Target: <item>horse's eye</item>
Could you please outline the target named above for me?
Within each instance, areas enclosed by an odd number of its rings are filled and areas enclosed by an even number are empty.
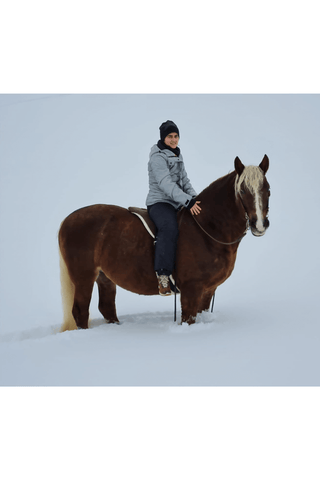
[[[241,195],[244,195],[245,193],[245,192],[242,188],[240,191]]]

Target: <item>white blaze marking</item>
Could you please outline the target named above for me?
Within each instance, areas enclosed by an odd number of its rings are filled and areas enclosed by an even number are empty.
[[[263,218],[262,211],[262,207],[261,194],[258,192],[260,191],[255,191],[255,204],[257,219],[256,227],[258,231],[263,232],[264,232]]]

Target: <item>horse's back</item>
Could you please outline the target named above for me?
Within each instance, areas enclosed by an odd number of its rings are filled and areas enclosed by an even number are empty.
[[[62,223],[61,227],[64,226],[73,228],[81,228],[90,226],[94,228],[100,228],[102,224],[106,222],[115,215],[118,216],[127,213],[127,209],[119,206],[103,204],[97,204],[89,206],[83,207],[75,211],[68,215]]]
[[[97,204],[78,209],[65,218],[61,225],[59,235],[59,239],[64,235],[71,232],[75,235],[88,235],[93,236],[96,234],[100,234],[108,223],[113,220],[128,217],[129,213],[125,208],[113,205]]]

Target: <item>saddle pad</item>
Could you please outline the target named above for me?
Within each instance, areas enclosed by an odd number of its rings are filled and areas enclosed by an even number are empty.
[[[128,210],[132,213],[139,217],[149,234],[154,238],[155,238],[156,232],[156,228],[149,216],[147,209],[143,208],[133,207],[129,207]]]

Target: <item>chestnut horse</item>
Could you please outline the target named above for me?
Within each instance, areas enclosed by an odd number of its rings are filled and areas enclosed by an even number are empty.
[[[140,295],[158,295],[158,285],[153,266],[154,262],[154,242],[137,216],[118,206],[99,204],[82,208],[69,215],[61,224],[59,236],[62,299],[64,310],[64,320],[62,331],[79,328],[88,329],[89,308],[94,282],[97,282],[99,294],[99,310],[108,323],[119,323],[115,308],[116,285]],[[238,157],[235,160],[235,171],[217,180],[211,184],[198,195],[197,200],[201,201],[202,213],[195,218],[186,208],[178,212],[179,234],[176,263],[176,270],[173,275],[181,292],[182,322],[193,324],[198,313],[209,309],[211,300],[216,290],[231,274],[233,270],[240,241],[249,227],[254,236],[262,236],[270,224],[267,217],[270,191],[265,175],[269,166],[269,158],[265,155],[259,166],[244,166]]]

